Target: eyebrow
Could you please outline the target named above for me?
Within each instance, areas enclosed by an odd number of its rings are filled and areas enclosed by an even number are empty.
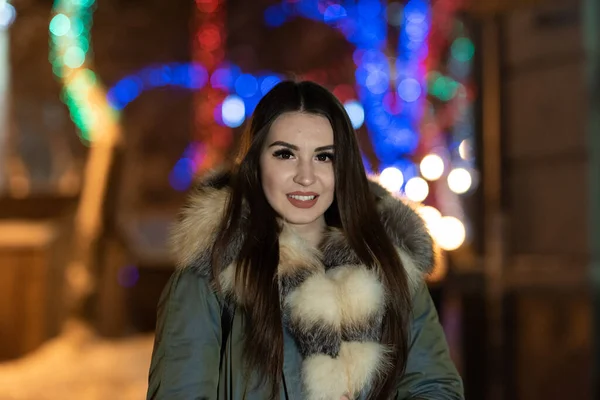
[[[276,141],[269,145],[269,147],[280,146],[288,148],[297,151],[299,150],[298,146],[282,141]],[[332,150],[334,149],[334,145],[326,145],[328,146],[323,146],[315,148],[315,152],[318,152],[326,150]]]

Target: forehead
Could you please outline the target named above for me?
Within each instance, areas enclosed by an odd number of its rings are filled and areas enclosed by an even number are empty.
[[[284,141],[292,144],[301,145],[304,143],[317,146],[333,144],[333,130],[328,119],[320,115],[300,112],[290,112],[281,115],[273,123],[267,137],[268,144],[273,141]]]

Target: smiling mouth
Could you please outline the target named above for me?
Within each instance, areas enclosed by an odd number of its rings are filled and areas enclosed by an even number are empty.
[[[309,201],[313,200],[318,196],[314,195],[303,196],[301,195],[288,195],[288,198],[290,198],[301,201]]]
[[[319,195],[317,194],[288,194],[287,197],[288,201],[295,207],[299,209],[309,209],[316,205],[318,201]]]

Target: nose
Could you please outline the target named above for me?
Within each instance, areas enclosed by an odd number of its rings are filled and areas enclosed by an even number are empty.
[[[305,186],[309,186],[313,184],[316,180],[314,171],[314,167],[310,161],[308,162],[301,162],[298,164],[296,173],[294,177],[294,182],[300,185]]]

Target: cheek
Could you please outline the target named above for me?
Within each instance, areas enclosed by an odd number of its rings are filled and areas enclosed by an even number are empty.
[[[268,200],[274,192],[278,186],[278,177],[277,168],[271,163],[262,159],[261,160],[261,178],[263,190]]]
[[[333,168],[331,166],[331,168],[327,173],[325,179],[325,184],[327,188],[331,193],[332,196],[335,190],[335,180]]]

